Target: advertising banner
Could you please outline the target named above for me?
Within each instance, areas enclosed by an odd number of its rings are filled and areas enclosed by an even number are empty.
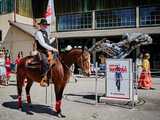
[[[132,100],[133,96],[132,98],[133,93],[132,90],[133,90],[132,85],[133,85],[132,80],[133,75],[132,66],[132,60],[130,59],[107,59],[106,63],[106,97],[112,99],[117,99]]]

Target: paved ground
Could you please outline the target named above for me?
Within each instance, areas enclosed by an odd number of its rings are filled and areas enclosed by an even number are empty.
[[[16,83],[12,80],[10,81],[10,85],[8,86],[1,86],[0,91],[0,120],[45,120],[61,119],[66,120],[160,120],[160,78],[155,78],[153,79],[156,90],[138,90],[139,97],[140,101],[139,102],[134,109],[128,109],[128,105],[124,105],[127,103],[114,104],[110,102],[106,103],[108,104],[103,103],[99,103],[96,105],[94,105],[95,101],[93,100],[93,96],[95,89],[95,83],[94,78],[78,78],[78,82],[76,84],[73,79],[68,83],[64,93],[63,104],[63,112],[66,116],[66,118],[57,118],[54,114],[53,116],[52,108],[50,107],[54,102],[54,92],[53,94],[53,98],[51,98],[51,86],[46,90],[48,90],[48,94],[47,105],[45,102],[45,93],[46,89],[39,86],[39,84],[35,83],[34,84],[31,90],[31,94],[33,106],[31,109],[33,113],[33,115],[27,115],[24,108],[23,112],[17,110],[16,101],[17,101],[16,96]],[[104,79],[98,79],[98,90],[99,94],[103,94],[104,92]],[[24,104],[23,104],[25,107],[25,94],[23,91],[23,96]],[[53,99],[52,103],[51,99]]]

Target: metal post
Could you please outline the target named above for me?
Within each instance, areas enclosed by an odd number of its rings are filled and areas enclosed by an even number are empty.
[[[14,22],[16,22],[16,0],[14,0]]]
[[[138,78],[137,67],[137,63],[135,61],[134,68],[134,105],[135,107],[135,102],[138,101]]]
[[[52,107],[53,95],[53,88],[51,83],[50,82],[51,88],[51,107]]]
[[[95,100],[96,104],[95,102],[96,106],[98,102],[98,97],[97,88],[97,84],[98,80],[97,82],[98,78],[98,63],[96,61],[96,71],[95,76],[96,74],[95,79]]]
[[[93,51],[93,55],[92,60],[94,67],[96,66],[96,51]],[[93,38],[92,43],[93,46],[96,42],[96,38]]]
[[[134,91],[135,93],[134,88],[134,84],[135,80],[134,82],[135,78],[135,63],[132,64],[131,62],[132,66],[130,67],[132,67],[132,71],[130,71],[130,75],[131,75],[130,79],[132,79],[132,101],[131,106],[133,110],[134,107]],[[132,62],[133,62],[133,61],[132,60]],[[131,74],[131,72],[132,72],[132,73]]]
[[[48,97],[47,92],[47,87],[45,87],[46,92],[45,95],[45,104],[47,104],[47,95]]]

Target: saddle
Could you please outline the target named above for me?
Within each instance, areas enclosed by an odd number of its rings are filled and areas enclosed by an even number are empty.
[[[41,58],[42,60],[41,55],[38,51],[38,53],[33,55],[29,56],[27,61],[26,62],[26,66],[27,68],[31,68],[36,69],[37,68],[38,69],[39,68],[40,69],[42,65],[41,64]],[[48,52],[48,60],[49,66],[52,66],[56,64],[56,59],[55,61],[56,57],[50,52]]]
[[[34,55],[36,56],[30,56],[26,62],[26,68],[37,69],[39,69],[40,70],[42,65],[41,64],[40,60],[39,55]]]

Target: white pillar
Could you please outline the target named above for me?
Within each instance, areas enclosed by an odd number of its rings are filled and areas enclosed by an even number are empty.
[[[140,19],[139,18],[139,14],[140,16],[139,11],[139,6],[137,6],[136,9],[136,28],[139,28]]]
[[[95,10],[93,10],[92,13],[92,28],[94,31],[96,27],[95,22],[96,24],[95,15]]]

